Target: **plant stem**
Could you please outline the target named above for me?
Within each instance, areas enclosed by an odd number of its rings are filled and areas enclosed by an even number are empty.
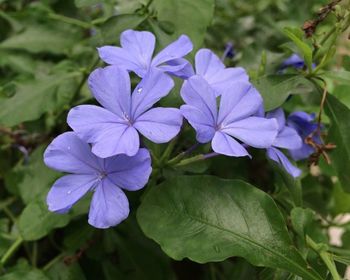
[[[21,236],[16,239],[16,240],[12,245],[6,252],[3,256],[0,261],[0,267],[2,268],[6,263],[12,255],[13,255],[23,242],[23,238]]]
[[[6,200],[0,203],[0,210],[2,210],[7,207],[9,206],[17,200],[17,198],[15,197],[11,197]]]
[[[69,24],[74,25],[80,27],[84,29],[89,29],[94,26],[90,25],[92,24],[76,19],[72,18],[57,14],[51,13],[49,14],[49,18],[53,19]]]
[[[53,259],[46,264],[42,269],[44,271],[46,271],[52,267],[56,262],[60,261],[60,259],[62,259],[64,255],[63,253],[62,253],[58,255]]]
[[[330,272],[334,280],[341,280],[341,278],[338,272],[333,259],[330,253],[328,253],[322,245],[323,244],[318,244],[313,241],[309,236],[306,236],[306,241],[307,245],[317,253],[318,253]]]
[[[178,163],[173,166],[178,167],[179,167],[187,165],[198,161],[207,159],[213,157],[220,155],[214,152],[213,153],[203,154],[197,155],[193,157],[186,159],[182,160]]]

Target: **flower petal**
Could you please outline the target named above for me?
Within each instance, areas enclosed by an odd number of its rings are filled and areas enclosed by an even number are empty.
[[[278,127],[276,119],[268,119],[256,117],[250,117],[245,119],[234,122],[221,129],[221,131],[228,134],[253,147],[260,148],[266,148],[270,147],[273,143],[276,137],[278,132]]]
[[[93,94],[96,99],[102,106],[115,114],[121,118],[124,118],[125,114],[130,115],[130,105],[131,100],[130,91],[130,80],[129,75],[127,71],[122,69],[115,66],[108,66],[104,68],[99,68],[93,71],[89,77],[88,82],[90,88]]]
[[[186,103],[188,105],[192,106],[196,108],[204,114],[208,116],[206,121],[209,121],[207,125],[215,127],[217,118],[217,107],[215,93],[213,89],[209,85],[201,76],[195,75],[190,78],[186,81],[184,83],[181,89],[181,94],[182,98]]]
[[[92,152],[98,156],[104,158],[123,153],[131,156],[136,154],[139,148],[139,137],[136,130],[125,120],[118,119],[118,116],[103,108],[92,105],[82,105],[72,108],[68,115],[68,123],[81,139],[92,144]]]
[[[273,144],[273,146],[281,148],[290,149],[300,149],[303,143],[301,138],[295,129],[285,126],[278,134]]]
[[[132,117],[135,121],[139,116],[150,108],[163,97],[167,95],[173,87],[174,83],[172,79],[167,75],[161,72],[160,70],[153,68],[148,73],[142,80],[139,84],[135,89],[132,95]]]
[[[182,115],[179,109],[172,108],[154,108],[139,116],[133,126],[143,135],[150,140],[156,143],[165,143],[169,141],[176,136],[179,132],[181,128],[182,122]]]
[[[182,79],[187,79],[195,74],[192,66],[190,62],[185,59],[181,58],[178,59],[171,60],[166,62],[168,63],[163,65],[156,67],[167,73],[178,77]]]
[[[101,168],[100,167],[97,157],[91,153],[91,149],[89,145],[81,140],[77,136],[74,132],[67,132],[62,134],[55,138],[52,142],[47,148],[44,154],[44,161],[46,165],[53,169],[64,172],[70,173],[85,174],[89,174],[94,173]]]
[[[88,175],[73,175],[67,175],[60,178],[56,181],[50,190],[47,196],[47,203],[49,210],[54,212],[65,213],[82,197],[91,189],[98,183],[96,174]],[[71,163],[67,161],[66,164],[68,165]]]
[[[213,149],[216,153],[223,154],[229,156],[240,157],[247,156],[251,157],[250,156],[246,149],[238,142],[234,139],[226,134],[219,131],[218,130],[215,134],[211,144]]]
[[[206,143],[210,141],[211,141],[214,136],[215,132],[214,126],[212,125],[212,121],[209,116],[201,111],[195,107],[188,105],[182,105],[180,109],[180,110],[183,115],[195,130],[196,132],[196,138],[198,142],[202,143]]]
[[[219,71],[225,68],[225,66],[223,63],[211,50],[203,48],[199,50],[196,54],[195,58],[195,62],[196,74],[201,76],[205,78],[206,80],[217,73]]]
[[[171,60],[184,57],[186,55],[193,50],[193,45],[189,37],[185,35],[181,35],[177,40],[171,43],[161,51],[155,56],[152,62],[152,66],[158,66]]]
[[[267,156],[272,160],[276,162],[282,166],[291,176],[296,177],[300,176],[301,174],[301,170],[293,165],[285,155],[279,150],[275,148],[272,147],[267,149]]]
[[[232,122],[245,118],[254,114],[258,112],[261,107],[262,103],[262,98],[256,89],[249,83],[238,82],[233,86],[227,87],[223,92],[221,96],[220,106],[219,113],[218,122],[225,126]]]
[[[281,108],[277,108],[279,109],[276,109],[267,113],[266,116],[266,118],[270,118],[268,119],[274,118],[276,119],[278,124],[279,130],[280,131],[285,127],[286,123],[285,115],[283,109]]]
[[[233,84],[234,88],[236,82],[249,82],[249,77],[244,69],[240,67],[236,67],[232,68],[228,68],[217,71],[216,73],[206,78],[206,79],[216,92],[217,96],[221,94],[226,89],[228,85]]]
[[[105,161],[105,166],[106,170],[108,179],[114,184],[119,187],[131,191],[135,191],[143,188],[147,183],[152,170],[151,165],[151,160],[150,155],[147,149],[141,148],[135,156],[131,157],[124,155],[120,155],[108,158]]]
[[[289,150],[289,153],[293,160],[297,161],[298,160],[306,159],[307,158],[312,154],[315,152],[314,148],[309,145],[305,143],[303,143],[301,148],[299,149],[293,149]]]
[[[128,217],[129,213],[129,203],[127,198],[123,191],[112,183],[109,179],[104,179],[96,189],[94,194],[92,200],[89,213],[89,224],[97,228],[108,228],[116,225],[120,223]]]
[[[99,48],[98,49],[99,55],[102,60],[108,64],[117,66],[126,70],[135,72],[137,75],[141,76],[141,77],[147,73],[147,68],[138,61],[137,57],[133,56],[133,53],[131,53],[127,50],[119,47],[109,46],[104,46]]]

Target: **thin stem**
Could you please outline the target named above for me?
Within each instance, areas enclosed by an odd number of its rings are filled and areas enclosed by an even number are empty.
[[[11,197],[6,200],[0,203],[0,210],[2,210],[7,207],[9,206],[17,200],[17,198],[15,197]]]
[[[176,164],[175,163],[175,167],[179,167],[183,166],[199,161],[207,159],[219,155],[218,153],[212,152],[214,153],[204,154],[196,155],[196,156],[186,159],[183,160]]]
[[[9,217],[13,224],[16,224],[17,221],[15,216],[13,214],[11,210],[6,206],[5,207],[4,205],[3,210],[8,217]]]
[[[195,144],[186,150],[187,151],[182,152],[173,158],[169,160],[167,164],[170,166],[172,166],[178,163],[187,155],[193,152],[200,144],[201,143],[197,143]]]
[[[318,253],[321,258],[327,267],[331,274],[333,279],[336,280],[341,280],[341,278],[337,270],[333,259],[329,253],[327,252],[322,244],[318,244],[313,241],[309,236],[306,236],[306,242],[309,247],[317,253]]]
[[[74,25],[80,27],[84,29],[89,29],[93,27],[90,23],[86,22],[76,19],[72,18],[57,14],[51,13],[49,14],[49,18],[53,19],[69,24]]]
[[[11,257],[13,255],[23,242],[23,238],[21,236],[16,239],[16,240],[12,245],[6,252],[3,256],[0,261],[0,267],[2,268]]]
[[[35,243],[34,241],[32,251],[32,255],[31,259],[32,261],[32,265],[33,267],[37,267],[38,250],[38,245],[36,241]]]
[[[172,140],[168,145],[160,159],[160,162],[161,164],[168,159],[173,150],[175,145],[177,141],[177,138],[176,138]]]
[[[42,269],[43,271],[47,271],[48,270],[57,262],[64,257],[64,254],[62,253],[58,255],[53,259],[46,264]]]

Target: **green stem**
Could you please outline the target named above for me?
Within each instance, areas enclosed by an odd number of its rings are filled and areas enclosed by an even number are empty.
[[[74,25],[80,27],[84,29],[89,29],[94,26],[89,23],[72,18],[57,14],[51,13],[49,14],[49,18],[53,19],[69,24]]]
[[[31,259],[32,261],[32,265],[33,267],[37,267],[38,250],[38,245],[36,241],[35,243],[34,241],[32,251],[32,255]]]
[[[163,164],[169,157],[172,152],[177,141],[177,138],[174,139],[169,143],[162,156],[160,159],[160,163]]]
[[[6,252],[3,256],[0,261],[0,267],[3,267],[9,259],[13,255],[23,242],[23,238],[22,237],[18,237],[14,243],[12,245]]]
[[[44,266],[42,269],[43,271],[47,271],[48,270],[57,262],[64,257],[64,254],[62,253],[58,255]]]
[[[11,197],[6,200],[0,203],[0,210],[4,210],[2,209],[6,208],[16,201],[18,199],[15,197]]]
[[[313,241],[309,236],[306,236],[306,241],[307,245],[317,253],[318,253],[321,258],[327,267],[331,274],[333,279],[336,280],[341,280],[341,278],[338,272],[333,259],[331,255],[327,252],[322,244],[318,244]]]
[[[202,160],[206,159],[204,158],[206,157],[202,154],[201,154],[190,158],[182,160],[178,163],[173,166],[178,167],[179,167],[187,165],[192,163],[195,162]]]
[[[17,221],[15,216],[13,214],[11,210],[6,206],[2,208],[4,209],[3,210],[5,213],[10,219],[13,224],[16,224]]]

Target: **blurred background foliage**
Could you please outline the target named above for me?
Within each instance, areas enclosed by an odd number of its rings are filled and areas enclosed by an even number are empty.
[[[94,68],[104,65],[97,57],[96,47],[108,44],[119,45],[119,34],[126,29],[150,30],[156,34],[160,49],[180,34],[189,34],[197,49],[203,46],[213,49],[219,56],[224,55],[227,44],[232,44],[234,55],[225,58],[226,65],[239,65],[246,68],[262,93],[283,94],[281,104],[296,87],[298,92],[284,106],[287,111],[301,109],[310,112],[319,112],[319,97],[315,98],[314,89],[299,80],[280,84],[263,79],[276,73],[282,61],[298,49],[288,38],[283,28],[288,26],[300,30],[306,20],[314,18],[316,13],[327,0],[153,0],[107,0],[103,1],[89,0],[0,0],[0,260],[0,279],[240,279],[302,279],[285,272],[268,268],[254,267],[242,258],[230,258],[220,263],[198,264],[189,260],[175,261],[166,256],[157,244],[143,235],[136,221],[135,214],[142,192],[128,194],[131,204],[132,214],[127,221],[115,228],[103,231],[90,227],[86,221],[89,198],[78,203],[68,215],[60,216],[47,211],[45,197],[51,185],[60,175],[43,165],[42,155],[47,144],[57,135],[69,129],[66,124],[66,115],[69,109],[77,104],[94,102],[86,84],[87,77]],[[342,247],[330,246],[330,250],[339,254],[339,271],[344,272],[350,258],[350,224],[342,221],[338,215],[350,212],[350,195],[342,190],[350,188],[341,181],[334,179],[337,171],[321,159],[318,167],[308,172],[297,182],[292,182],[274,167],[269,167],[262,151],[255,151],[254,160],[219,157],[177,170],[162,169],[162,178],[172,178],[180,174],[199,174],[205,172],[222,177],[244,179],[272,195],[287,220],[287,224],[300,248],[305,251],[293,224],[301,217],[306,217],[302,228],[318,242],[329,243],[328,228],[335,226],[344,230]],[[342,102],[345,121],[350,107],[350,53],[348,32],[334,38],[336,45],[335,55],[323,66],[329,91]],[[293,204],[289,190],[291,184],[297,189],[302,184],[304,205],[310,209],[299,209],[294,218],[288,216]],[[185,126],[175,153],[180,152],[194,143],[193,131]],[[316,35],[322,35],[332,29],[337,21],[336,16],[330,15],[321,23]],[[181,103],[177,87],[162,103],[175,106]],[[326,269],[317,256],[311,254],[311,262],[326,278]],[[155,155],[161,155],[166,146],[156,146],[146,143]],[[345,158],[343,172],[349,172],[349,158]],[[307,163],[298,166],[308,171]],[[346,126],[341,129],[340,134],[350,127]],[[327,126],[330,119],[323,117]],[[342,71],[336,76],[333,71]],[[292,75],[297,70],[289,70]],[[204,145],[203,151],[210,149]]]

